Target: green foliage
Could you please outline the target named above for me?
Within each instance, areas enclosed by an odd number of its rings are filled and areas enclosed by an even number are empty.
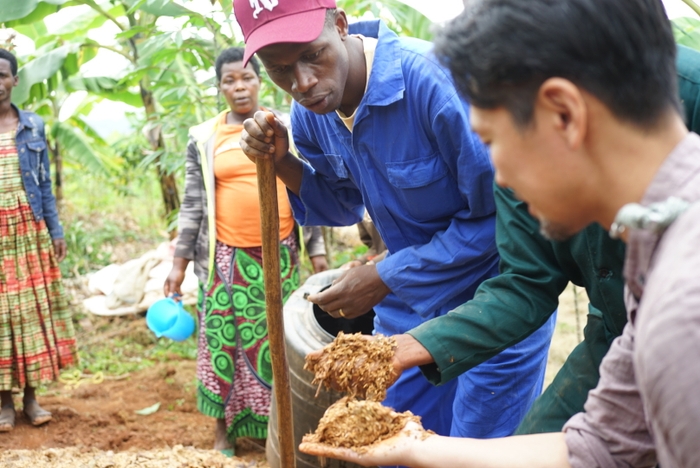
[[[191,11],[169,0],[124,0],[124,3],[130,6],[129,12],[132,12],[140,10],[155,16],[164,16],[177,17],[191,14]]]
[[[141,324],[145,328],[139,333],[131,333],[125,336],[111,340],[105,340],[82,347],[79,351],[79,360],[81,370],[94,374],[101,371],[108,376],[118,376],[151,367],[157,362],[166,362],[175,358],[191,360],[196,359],[197,346],[195,335],[181,342],[175,342],[166,338],[157,339],[146,327],[145,321]]]
[[[92,77],[74,76],[65,81],[65,90],[69,92],[85,91],[96,97],[102,98],[125,103],[129,105],[137,107],[142,104],[141,97],[138,93],[131,91],[129,86],[126,86],[122,81],[109,77],[99,76],[101,77]]]
[[[349,262],[357,259],[367,252],[369,248],[365,245],[351,246],[346,246],[342,244],[335,244],[331,241],[330,249],[332,253],[329,264],[330,268],[337,268]]]
[[[51,78],[57,73],[64,63],[69,53],[73,47],[66,45],[49,51],[26,63],[21,67],[18,73],[19,81],[18,85],[14,89],[12,95],[13,102],[18,106],[23,104],[30,98],[30,90],[33,86]]]
[[[120,243],[125,243],[136,239],[135,233],[123,230],[119,223],[113,220],[106,220],[96,223],[89,219],[78,218],[67,225],[65,237],[69,254],[61,264],[63,276],[70,277],[77,275],[82,275],[112,263],[113,245]]]
[[[414,37],[430,41],[434,38],[432,30],[433,24],[427,17],[413,8],[397,0],[338,0],[338,6],[344,9],[348,15],[358,18],[364,17],[369,13],[373,17],[383,19],[388,25],[392,29],[399,35]]]
[[[63,4],[76,4],[65,0],[0,0],[0,22],[5,23],[9,27],[13,27],[17,25],[32,23],[41,20],[48,15],[56,12]]]
[[[683,17],[672,20],[673,32],[677,43],[700,51],[700,19],[687,17]]]
[[[51,134],[60,145],[64,148],[65,154],[71,160],[84,168],[90,173],[97,175],[107,175],[114,170],[117,163],[108,149],[108,147],[103,148],[94,140],[100,138],[86,123],[79,118],[74,118],[63,122],[57,121],[53,123],[51,130]]]
[[[65,188],[67,200],[61,214],[68,249],[66,258],[60,265],[63,276],[69,278],[84,275],[114,262],[123,262],[142,254],[153,246],[167,239],[163,231],[157,205],[151,201],[158,198],[158,188],[153,178],[139,175],[137,171],[122,174],[130,182],[122,185],[119,191],[105,183],[103,178],[90,176],[79,182],[75,169],[69,169]]]

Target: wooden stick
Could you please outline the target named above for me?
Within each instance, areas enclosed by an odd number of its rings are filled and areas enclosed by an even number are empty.
[[[292,468],[296,466],[290,384],[288,362],[286,357],[280,272],[280,260],[279,217],[275,166],[271,159],[257,159],[257,174],[261,215],[263,268],[269,343],[270,346],[273,376],[273,388],[276,399],[278,431],[281,467]]]

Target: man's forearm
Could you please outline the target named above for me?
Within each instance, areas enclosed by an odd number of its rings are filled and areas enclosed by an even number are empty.
[[[413,446],[410,451],[410,460],[402,460],[401,463],[408,463],[411,467],[418,468],[456,467],[465,468],[527,468],[531,467],[546,468],[569,468],[568,452],[563,433],[559,432],[483,440],[431,436]]]
[[[434,362],[433,357],[423,345],[410,335],[406,334],[395,335],[397,342],[397,348],[395,354],[396,365],[402,372],[413,367],[429,364]]]

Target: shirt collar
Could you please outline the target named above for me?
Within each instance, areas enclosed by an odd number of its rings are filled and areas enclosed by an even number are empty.
[[[646,206],[663,201],[672,195],[693,202],[691,181],[697,180],[700,169],[700,136],[690,131],[672,151],[664,161],[650,183],[642,199],[641,204]],[[660,238],[660,234],[645,230],[633,230],[629,232],[627,252],[624,270],[627,286],[637,300],[641,298],[652,259]]]
[[[36,123],[30,118],[28,113],[22,112],[14,103],[10,103],[17,113],[19,121],[19,130],[25,128],[33,129],[36,127]]]
[[[670,196],[676,196],[682,199],[690,181],[694,179],[700,171],[700,156],[698,152],[700,148],[700,136],[690,131],[676,146],[662,164],[649,185],[641,202],[645,206],[665,200]],[[697,157],[688,157],[694,153]]]
[[[367,37],[377,38],[378,42],[367,89],[363,99],[367,105],[383,106],[388,105],[402,98],[404,94],[405,84],[401,64],[401,46],[398,36],[392,31],[380,20],[372,20],[368,21],[361,21],[349,25],[349,34],[360,34]]]

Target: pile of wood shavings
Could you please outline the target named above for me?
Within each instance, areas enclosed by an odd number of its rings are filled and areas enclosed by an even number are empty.
[[[318,443],[333,447],[351,448],[358,453],[364,453],[371,445],[397,435],[410,419],[420,424],[420,417],[414,415],[409,411],[402,413],[397,413],[377,402],[364,400],[355,400],[345,396],[329,407],[321,419],[315,433],[304,435],[303,442]]]
[[[268,467],[267,463],[261,464],[255,463],[251,464],[240,458],[229,458],[217,451],[209,450],[202,450],[178,445],[170,449],[117,452],[74,448],[35,450],[7,450],[0,453],[0,466],[7,468],[73,468],[77,467],[86,468],[218,468],[247,468],[256,466]]]
[[[396,338],[377,335],[371,341],[359,333],[347,335],[341,331],[334,341],[324,349],[323,354],[317,359],[307,357],[304,368],[316,374],[311,384],[318,384],[320,390],[322,384],[329,388],[334,387],[352,397],[377,401],[381,401],[385,399],[387,388],[392,380],[393,374],[392,362],[396,348]]]

